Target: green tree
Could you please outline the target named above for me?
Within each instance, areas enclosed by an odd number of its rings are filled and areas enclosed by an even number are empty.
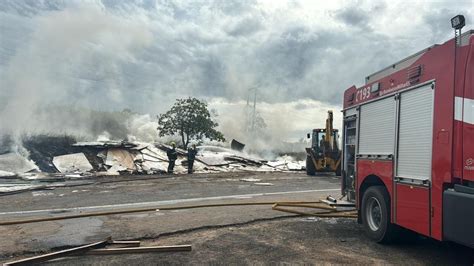
[[[158,128],[160,137],[167,135],[180,135],[182,140],[182,145],[186,150],[190,140],[202,141],[204,139],[222,141],[226,141],[222,133],[215,129],[219,124],[212,119],[211,113],[208,109],[207,103],[195,98],[188,98],[186,99],[177,99],[171,109],[165,113],[158,116]]]

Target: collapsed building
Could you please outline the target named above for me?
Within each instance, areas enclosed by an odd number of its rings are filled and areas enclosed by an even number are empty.
[[[111,141],[77,142],[71,137],[61,137],[41,136],[30,138],[22,143],[27,152],[27,156],[15,151],[6,152],[0,155],[0,177],[16,177],[34,179],[39,173],[61,175],[65,177],[76,178],[88,176],[100,176],[130,174],[165,174],[168,166],[168,159],[166,153],[170,146],[160,143],[150,143],[134,141]],[[195,158],[194,169],[195,173],[207,173],[249,171],[294,171],[305,170],[304,161],[295,161],[291,156],[285,156],[269,161],[245,153],[241,144],[238,149],[231,149],[215,146],[198,146],[198,153]],[[187,151],[177,148],[178,157],[174,172],[178,174],[187,173]]]

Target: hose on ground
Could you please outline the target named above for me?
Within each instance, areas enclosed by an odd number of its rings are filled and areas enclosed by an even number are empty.
[[[228,203],[205,204],[178,206],[162,206],[143,208],[108,211],[75,214],[59,216],[24,219],[8,221],[1,221],[0,226],[13,225],[32,223],[61,220],[80,218],[97,216],[101,216],[121,214],[142,212],[165,211],[202,208],[222,207],[241,206],[248,206],[271,205],[273,210],[309,216],[324,217],[333,217],[358,218],[354,210],[346,211],[341,211],[334,207],[328,205],[321,201],[303,201],[281,202],[273,202],[250,202]],[[326,210],[323,212],[309,213],[291,209],[289,208],[283,208],[280,206],[296,208],[308,208]]]

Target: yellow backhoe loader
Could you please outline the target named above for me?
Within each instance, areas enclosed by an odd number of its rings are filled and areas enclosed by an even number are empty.
[[[318,172],[335,172],[339,177],[341,172],[341,152],[338,146],[338,130],[333,128],[333,112],[328,110],[328,116],[326,120],[326,127],[323,129],[313,129],[312,133],[307,133],[307,139],[311,138],[311,147],[306,149],[307,156],[306,161],[306,171],[308,175],[314,175]]]

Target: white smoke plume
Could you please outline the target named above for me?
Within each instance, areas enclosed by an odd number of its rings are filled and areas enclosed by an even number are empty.
[[[2,121],[2,129],[14,135],[26,132],[61,132],[72,133],[76,135],[89,134],[93,123],[97,118],[90,115],[98,114],[79,108],[83,105],[101,111],[103,102],[107,102],[109,106],[123,101],[123,78],[118,69],[121,63],[134,60],[134,52],[151,44],[152,34],[137,21],[126,21],[106,12],[93,5],[86,5],[74,9],[70,8],[57,12],[50,12],[38,17],[31,18],[35,28],[27,42],[13,54],[6,65],[2,67],[2,95],[5,101],[0,108],[0,121]],[[63,112],[60,108],[50,108],[51,105],[68,106]],[[88,85],[93,82],[99,83],[101,87]],[[89,93],[101,98],[92,99]]]

